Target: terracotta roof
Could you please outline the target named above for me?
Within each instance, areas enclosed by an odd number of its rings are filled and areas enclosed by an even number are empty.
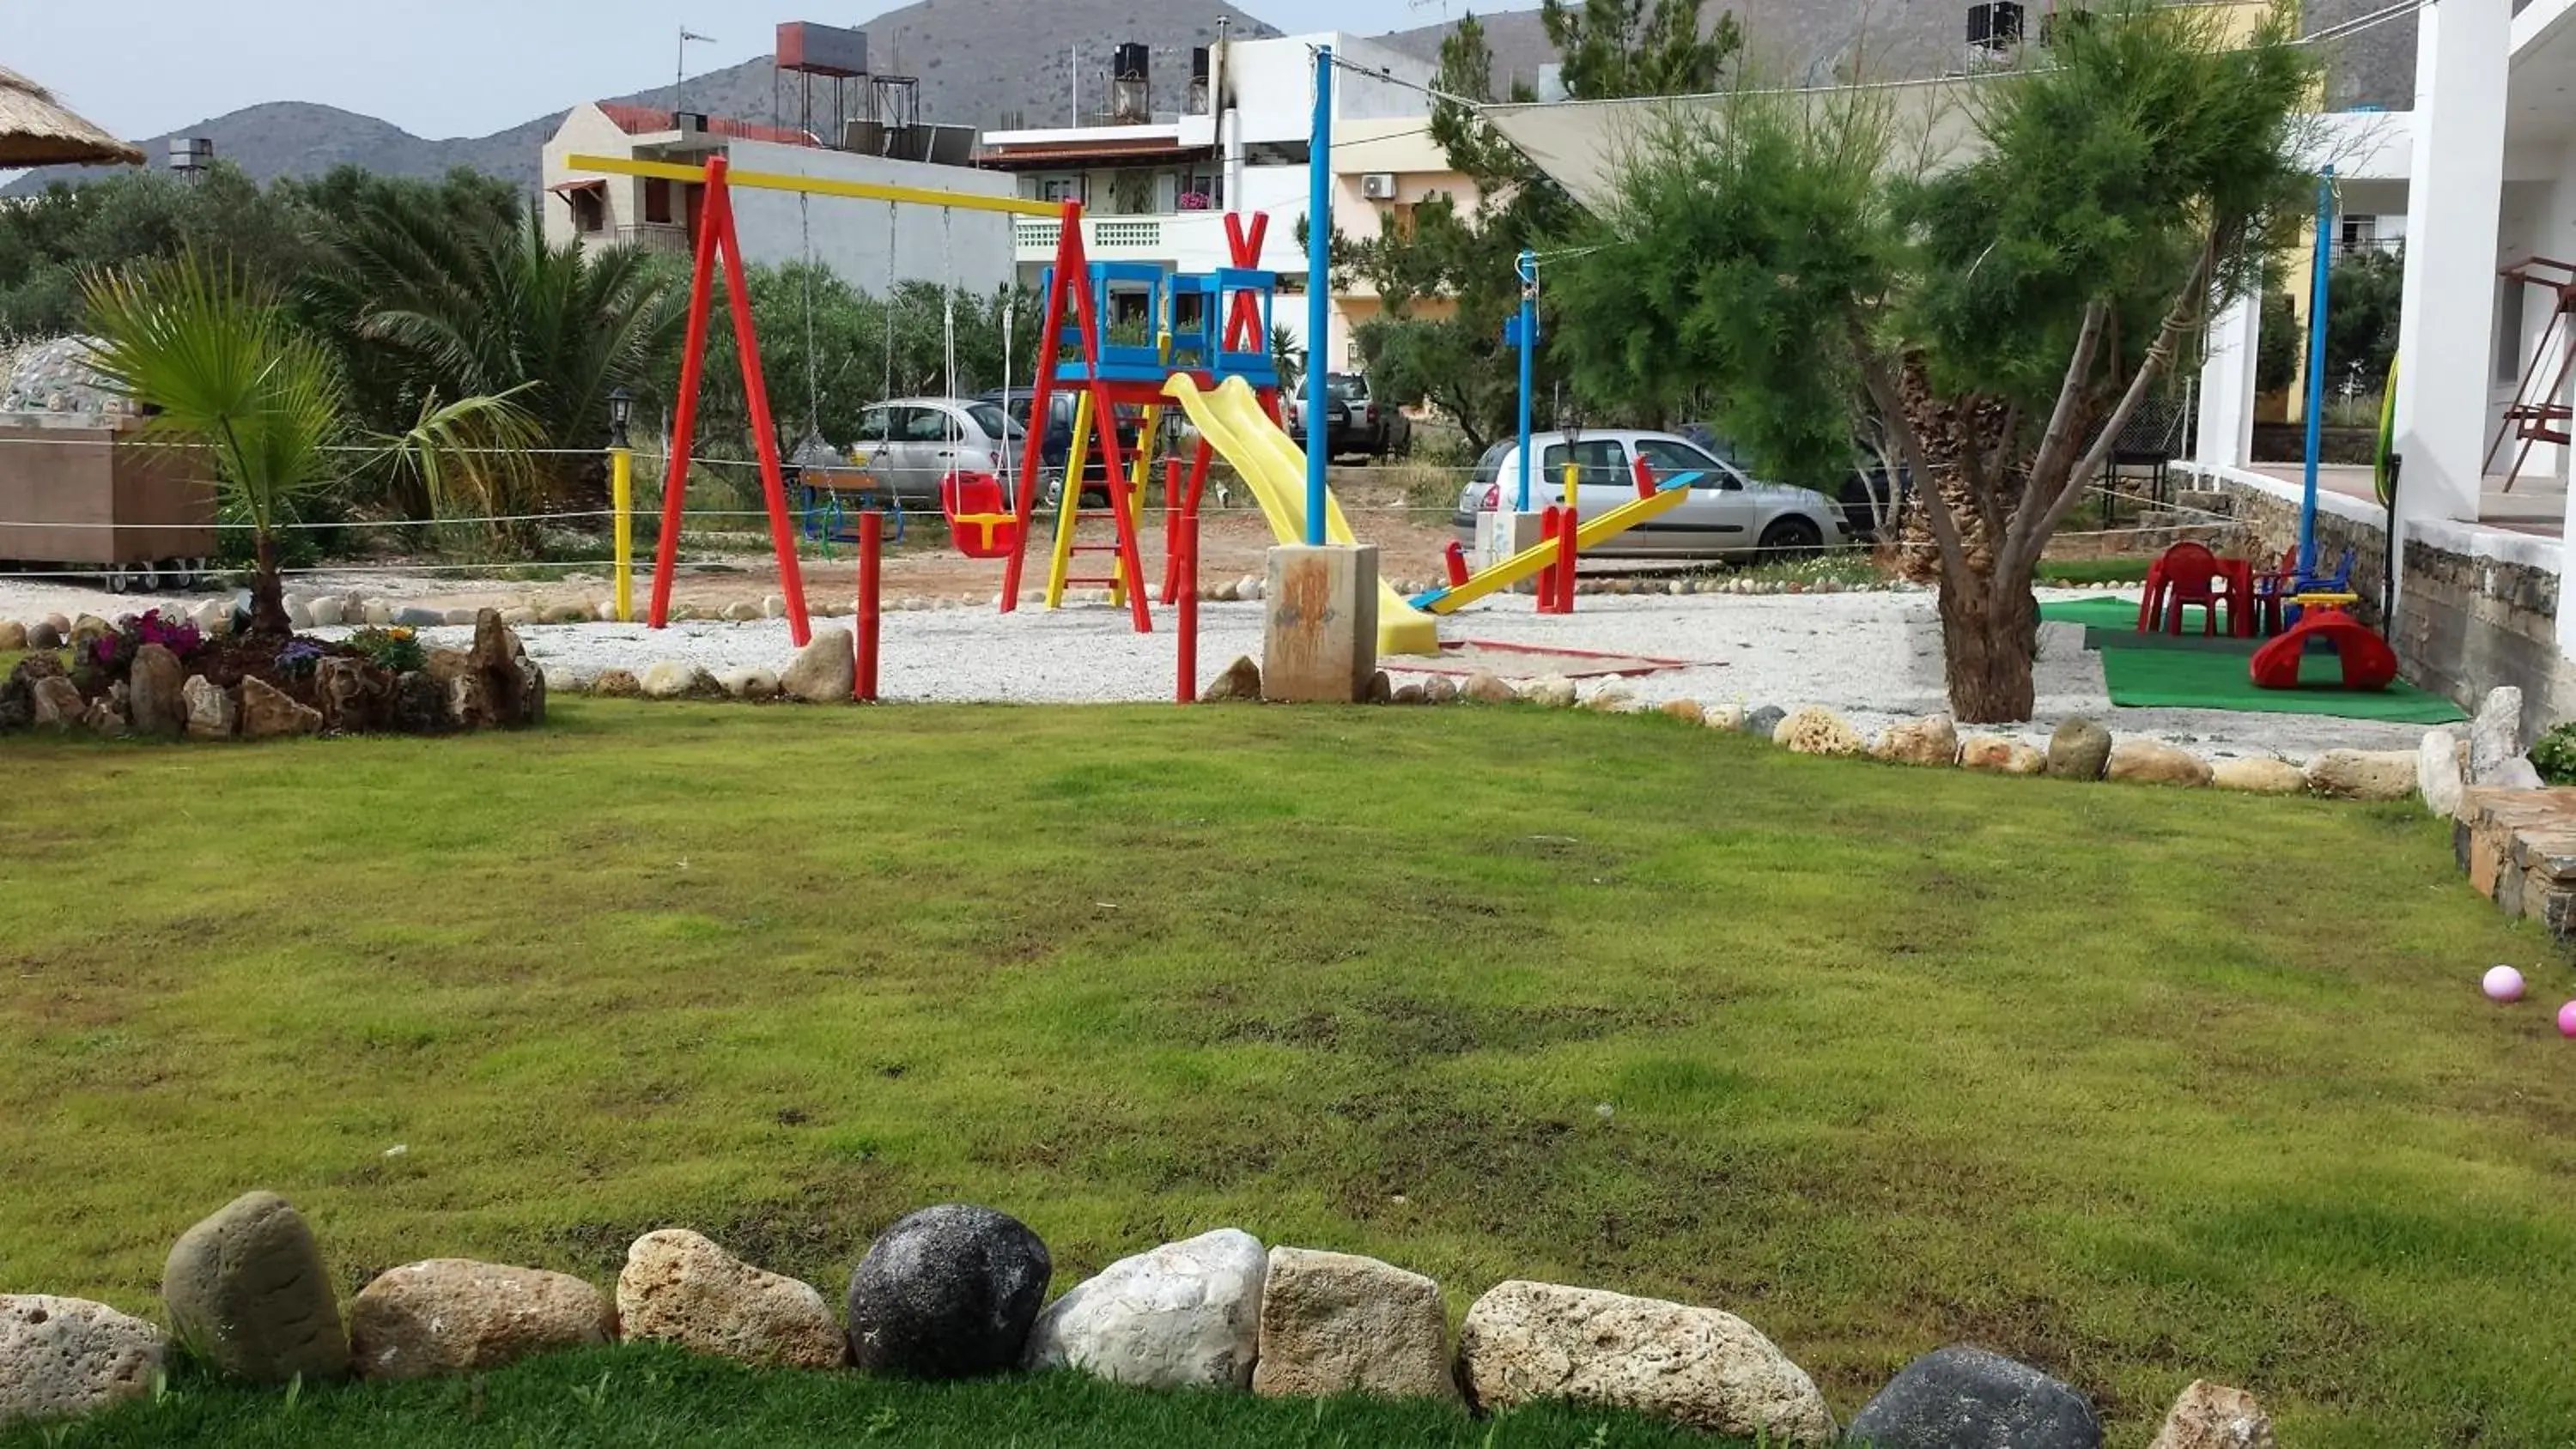
[[[1218,153],[1214,146],[1183,145],[1166,138],[1144,138],[1134,141],[1100,141],[978,149],[977,166],[1005,170],[1096,162],[1111,163],[1150,160],[1183,160],[1213,157]]]
[[[66,163],[89,164],[138,164],[144,159],[141,151],[60,106],[45,88],[15,72],[0,67],[0,168]]]
[[[711,115],[706,124],[707,133],[729,138],[805,147],[820,147],[818,139],[807,132]],[[630,135],[676,130],[678,124],[672,111],[602,101],[597,107],[611,122]]]

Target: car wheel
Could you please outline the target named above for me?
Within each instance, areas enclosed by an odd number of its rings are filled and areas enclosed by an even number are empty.
[[[1821,530],[1812,520],[1799,516],[1789,516],[1775,521],[1764,530],[1759,544],[1762,557],[1766,560],[1784,560],[1810,557],[1820,552],[1823,540]]]

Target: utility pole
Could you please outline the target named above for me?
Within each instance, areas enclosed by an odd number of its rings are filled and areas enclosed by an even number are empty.
[[[682,108],[686,60],[686,46],[692,42],[715,43],[715,38],[695,33],[684,24],[679,26],[672,111],[675,119]]]

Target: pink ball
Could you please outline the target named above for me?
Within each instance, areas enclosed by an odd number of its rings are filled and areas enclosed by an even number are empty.
[[[2525,992],[2525,980],[2518,970],[2508,965],[2496,965],[2485,973],[2482,984],[2484,994],[2494,1001],[2508,1003],[2520,1000]]]
[[[2570,1001],[2560,1009],[2557,1019],[2558,1028],[2564,1037],[2576,1038],[2576,1001]]]

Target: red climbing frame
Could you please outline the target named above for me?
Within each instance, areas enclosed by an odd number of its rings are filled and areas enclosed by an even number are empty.
[[[2336,607],[2308,606],[2300,623],[2268,642],[2253,655],[2250,670],[2253,683],[2266,690],[2298,689],[2301,659],[2311,640],[2329,641],[2340,659],[2344,689],[2358,691],[2384,691],[2397,676],[2397,661],[2390,647],[2379,635]]]

